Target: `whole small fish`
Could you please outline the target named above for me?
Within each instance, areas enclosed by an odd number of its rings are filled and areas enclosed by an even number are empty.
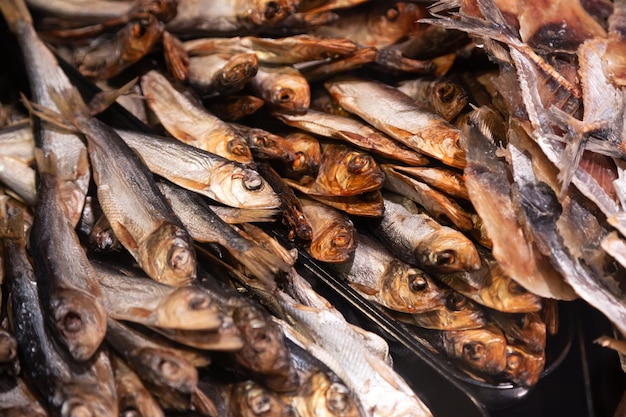
[[[109,263],[91,260],[92,265],[97,275],[103,294],[104,305],[109,316],[117,320],[122,320],[140,323],[146,326],[192,330],[209,330],[216,329],[220,326],[222,319],[217,307],[214,302],[205,291],[191,286],[179,287],[171,287],[151,280],[144,276],[135,274]]]
[[[276,275],[281,272],[287,272],[290,266],[252,240],[244,238],[230,225],[225,222],[211,210],[200,197],[188,191],[160,181],[158,186],[169,202],[195,241],[218,243],[228,251],[237,261],[241,263],[251,272],[253,276],[267,283],[273,283]]]
[[[426,111],[412,99],[394,87],[378,82],[346,76],[340,76],[325,82],[325,87],[344,109],[361,117],[372,125],[410,148],[439,160],[452,167],[461,168],[465,167],[465,152],[460,145],[461,132],[442,118],[436,114]]]
[[[264,100],[270,107],[291,113],[301,113],[306,111],[310,104],[310,87],[306,78],[296,69],[290,66],[280,66],[274,67],[259,65],[258,71],[254,78],[251,79],[249,85],[253,93]]]
[[[296,6],[294,0],[256,0],[251,3],[245,0],[237,0],[219,5],[210,0],[178,0],[177,16],[167,24],[167,30],[177,34],[192,34],[208,36],[216,35],[225,36],[256,31],[279,23],[295,12]]]
[[[155,343],[144,337],[138,332],[112,319],[108,319],[107,340],[113,348],[143,380],[157,386],[166,387],[185,394],[191,394],[197,385],[198,379],[198,373],[195,367],[181,354],[176,351]]]
[[[262,64],[285,65],[291,65],[303,62],[325,59],[337,59],[342,56],[350,53],[357,49],[357,45],[345,38],[323,38],[305,34],[279,38],[264,38],[251,36],[223,38],[203,38],[191,40],[184,43],[186,51],[191,55],[199,55],[217,53],[254,53]]]
[[[312,183],[303,185],[292,180],[287,179],[288,184],[307,195],[340,196],[347,197],[378,190],[382,187],[385,176],[373,157],[366,153],[345,145],[331,143],[322,145],[322,158],[317,175]]]
[[[392,313],[391,316],[403,322],[426,329],[445,330],[459,330],[478,329],[482,327],[486,324],[486,319],[483,310],[476,304],[458,292],[448,289],[443,289],[443,303],[439,303],[429,310],[417,314]]]
[[[444,293],[442,288],[430,277],[422,271],[398,259],[379,242],[373,238],[359,232],[356,238],[354,255],[351,260],[334,268],[340,278],[344,279],[364,297],[389,309],[406,313],[419,313],[434,309],[444,304]]]
[[[112,354],[111,359],[114,372],[119,408],[123,413],[130,414],[137,417],[165,417],[164,412],[158,404],[155,399],[145,386],[138,375],[116,354]]]
[[[457,230],[440,224],[418,207],[412,200],[393,193],[383,193],[385,208],[381,221],[372,230],[390,250],[398,257],[406,262],[432,271],[443,272],[448,272],[468,270],[477,270],[481,266],[479,255],[473,243],[467,237]]]
[[[225,95],[240,91],[256,74],[258,70],[258,59],[254,53],[244,53],[232,54],[217,53],[209,55],[195,56],[189,58],[188,81],[193,88],[203,97],[211,97],[217,95]]]
[[[314,134],[345,141],[355,146],[389,158],[394,159],[413,166],[425,165],[429,162],[424,156],[399,144],[375,129],[355,119],[309,109],[305,114],[290,114],[274,112],[273,115],[288,125],[302,129]]]
[[[87,46],[74,48],[72,61],[82,74],[88,77],[100,80],[110,79],[138,61],[149,53],[162,38],[164,25],[153,14],[143,14],[130,21],[120,29],[116,31],[113,37],[105,34],[91,41]]]
[[[0,10],[4,16],[11,31],[15,33],[18,42],[25,62],[25,69],[28,75],[32,100],[36,103],[51,109],[58,110],[49,89],[61,89],[73,85],[58,64],[56,58],[38,36],[33,24],[29,11],[22,0],[11,0],[0,3]],[[33,124],[33,133],[36,145],[45,151],[54,153],[57,158],[56,173],[61,182],[60,189],[62,200],[72,224],[76,226],[88,191],[91,176],[88,159],[83,141],[74,133],[58,129],[48,122],[42,121]],[[79,7],[84,9],[83,4]]]
[[[463,88],[458,84],[443,78],[434,78],[421,77],[413,79],[401,81],[398,85],[398,89],[415,100],[420,105],[426,109],[439,115],[448,122],[452,120],[467,106],[469,99]]]
[[[482,328],[466,330],[446,331],[442,333],[443,345],[444,352],[452,358],[458,361],[463,366],[475,371],[492,375],[499,374],[505,371],[507,367],[507,343],[501,331],[493,326],[486,326]]]
[[[118,130],[118,134],[134,151],[138,153],[151,171],[182,187],[206,196],[220,203],[233,207],[256,209],[265,209],[278,207],[280,203],[278,197],[270,186],[258,172],[244,165],[217,155],[172,139],[154,135]]]
[[[37,150],[36,154],[40,183],[38,191],[38,199],[33,224],[31,228],[29,249],[34,262],[39,292],[46,318],[57,339],[73,358],[80,361],[86,361],[94,355],[103,341],[106,330],[106,313],[103,306],[102,293],[95,273],[64,209],[55,171],[56,163],[54,155],[44,155],[42,150]]]
[[[54,414],[63,417],[74,416],[76,412],[81,413],[86,412],[95,417],[103,417],[117,415],[118,411],[112,370],[105,350],[100,350],[92,356],[92,360],[82,363],[76,362],[67,355],[63,355],[58,349],[58,345],[49,334],[41,306],[34,272],[25,248],[23,218],[20,210],[3,204],[0,210],[0,235],[2,242],[5,267],[5,283],[9,294],[11,309],[11,327],[19,330],[15,335],[23,360],[22,371],[34,385],[45,404]]]
[[[357,233],[355,226],[346,214],[336,209],[318,202],[305,198],[300,198],[303,213],[312,230],[311,241],[307,246],[307,250],[312,257],[320,261],[330,263],[339,263],[348,261],[354,254],[357,243],[356,235]]]
[[[252,156],[245,140],[223,121],[210,113],[202,106],[177,90],[166,78],[155,70],[151,70],[141,77],[141,86],[148,105],[158,118],[161,123],[170,134],[179,140],[204,150],[221,156],[225,158],[246,164],[252,164]]]
[[[457,228],[462,231],[469,231],[474,229],[474,225],[471,214],[461,207],[456,201],[422,181],[416,179],[396,169],[394,165],[386,164],[381,164],[381,168],[385,174],[384,188],[397,194],[399,194],[412,200],[421,206],[432,216],[437,220],[443,222],[450,222]]]

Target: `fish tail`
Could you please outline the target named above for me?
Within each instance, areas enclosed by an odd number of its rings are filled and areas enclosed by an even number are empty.
[[[29,100],[24,94],[20,93],[22,103],[30,114],[61,128],[73,132],[77,132],[77,130],[74,126],[71,121],[66,118],[62,113],[58,113],[51,109]],[[54,100],[58,99],[59,95],[55,90],[51,90],[51,95]]]
[[[128,93],[134,86],[138,82],[138,77],[136,77],[118,89],[107,91],[102,91],[96,94],[93,98],[88,104],[89,113],[92,115],[96,115],[103,112],[109,107],[114,104],[117,98]]]
[[[22,209],[10,203],[10,197],[6,196],[0,196],[0,239],[24,239],[24,221]]]
[[[280,258],[269,251],[256,244],[243,252],[233,253],[233,256],[247,268],[253,276],[267,283],[273,283],[276,275],[281,272],[285,273],[290,271],[291,267]]]
[[[31,15],[26,5],[24,0],[2,0],[0,3],[0,11],[4,17],[7,24],[12,32],[16,33],[20,24],[32,25],[33,24]]]

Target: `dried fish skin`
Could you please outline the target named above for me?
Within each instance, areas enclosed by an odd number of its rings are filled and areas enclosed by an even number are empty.
[[[414,314],[434,309],[443,305],[444,301],[444,293],[442,288],[429,276],[422,271],[396,258],[377,240],[359,232],[356,241],[356,247],[353,258],[348,262],[334,267],[338,276],[346,281],[367,299],[375,302],[391,310],[407,313]]]
[[[307,222],[311,225],[312,232],[311,241],[307,248],[312,257],[323,262],[334,263],[339,263],[344,262],[352,257],[357,244],[356,237],[356,230],[353,223],[345,213],[324,204],[305,198],[300,198],[303,212]]]
[[[258,172],[244,165],[184,143],[172,139],[154,135],[120,130],[116,130],[122,139],[139,155],[151,171],[182,187],[206,196],[218,202],[231,207],[248,208],[276,208],[279,204],[278,198],[271,187]],[[173,165],[172,160],[178,161]]]
[[[427,214],[420,210],[410,199],[391,193],[385,193],[383,197],[385,208],[381,221],[374,227],[373,231],[389,249],[401,259],[409,263],[431,271],[448,272],[479,269],[480,265],[479,255],[473,243],[459,231],[440,224]]]
[[[255,95],[263,99],[267,104],[276,109],[290,113],[301,113],[306,111],[310,104],[310,87],[308,82],[301,72],[294,68],[289,66],[272,67],[260,65],[254,78],[251,79],[250,86]]]
[[[136,374],[119,356],[115,355],[111,355],[119,404],[119,409],[125,414],[134,413],[139,417],[147,417],[151,416],[158,417],[165,417],[164,412]]]
[[[414,100],[394,87],[376,81],[372,81],[346,76],[339,76],[327,81],[324,85],[329,92],[344,109],[361,117],[372,125],[410,148],[439,160],[450,166],[462,169],[465,165],[465,152],[460,145],[461,132],[438,115],[424,110],[416,104]],[[372,97],[378,98],[373,101]]]
[[[256,75],[258,68],[258,59],[254,53],[241,53],[232,55],[220,54],[205,55],[189,58],[188,76],[188,80],[191,86],[203,97],[210,97],[218,95],[225,95],[240,91],[244,88],[245,84],[249,81]]]
[[[178,140],[225,158],[249,165],[253,164],[252,156],[245,139],[235,132],[229,125],[210,113],[196,101],[191,99],[178,90],[162,74],[152,69],[141,77],[142,90],[148,105],[168,132]]]
[[[507,367],[506,339],[500,330],[492,326],[475,329],[442,332],[443,346],[445,353],[470,369],[482,373],[494,375],[504,372]]]
[[[460,85],[449,80],[441,78],[435,78],[421,77],[400,82],[397,87],[401,91],[412,98],[423,107],[438,114],[449,122],[455,118],[467,105],[469,101],[467,94]]]

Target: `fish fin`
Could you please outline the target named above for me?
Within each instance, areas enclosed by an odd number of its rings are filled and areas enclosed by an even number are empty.
[[[6,196],[0,196],[0,239],[24,239],[24,221],[22,209],[10,203],[10,197]]]
[[[29,25],[33,24],[31,15],[24,0],[2,0],[0,3],[0,11],[3,15],[11,31],[15,33],[18,29],[17,25],[21,22]]]
[[[138,81],[138,77],[136,77],[118,89],[111,90],[107,91],[102,91],[98,93],[92,98],[88,104],[89,111],[92,116],[96,115],[104,111],[109,107],[116,101],[118,97],[129,93],[130,89],[134,87]]]
[[[202,415],[216,417],[220,415],[215,404],[203,391],[196,386],[193,391],[192,396],[192,403],[195,409],[199,411]]]
[[[51,151],[46,152],[40,148],[34,148],[34,154],[35,158],[38,172],[41,174],[47,174],[53,176],[57,176],[57,159],[55,154]]]
[[[62,114],[57,113],[50,109],[40,105],[38,103],[32,102],[21,93],[20,94],[22,103],[25,107],[29,113],[37,117],[42,120],[49,122],[54,125],[66,130],[74,132],[78,132],[78,130],[72,125],[70,121],[65,118]]]
[[[434,14],[438,14],[445,11],[454,9],[459,8],[461,4],[460,0],[440,0],[435,2],[430,6],[428,8],[429,11]]]
[[[214,207],[210,207],[219,217],[227,223],[231,224],[269,222],[276,222],[276,216],[282,212],[278,209],[250,209],[230,207],[220,206],[216,206]]]
[[[373,354],[367,347],[368,352],[370,352],[370,355],[364,355],[365,359],[376,372],[387,382],[396,390],[400,391],[401,389],[397,377],[390,368],[388,364],[377,355]]]

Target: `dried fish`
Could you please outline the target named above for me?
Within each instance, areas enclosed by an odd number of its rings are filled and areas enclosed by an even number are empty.
[[[253,53],[242,53],[229,55],[222,53],[211,54],[211,55],[195,56],[189,57],[188,78],[189,84],[203,97],[210,97],[218,95],[226,95],[232,93],[241,91],[244,87],[256,74],[258,70],[258,61],[257,56]]]
[[[269,105],[273,108],[290,113],[301,113],[306,111],[310,104],[310,88],[306,78],[295,68],[288,66],[279,66],[273,67],[260,65],[255,77],[250,80],[250,87],[256,96],[261,98]]]
[[[463,365],[474,371],[493,375],[501,373],[507,368],[507,354],[506,350],[507,346],[504,336],[500,330],[493,326],[487,326],[482,328],[466,330],[448,331],[442,333],[444,351],[451,357],[459,361]]]
[[[117,355],[113,354],[111,358],[114,373],[120,412],[125,415],[131,414],[140,417],[165,417],[164,412],[142,382],[138,375]]]

